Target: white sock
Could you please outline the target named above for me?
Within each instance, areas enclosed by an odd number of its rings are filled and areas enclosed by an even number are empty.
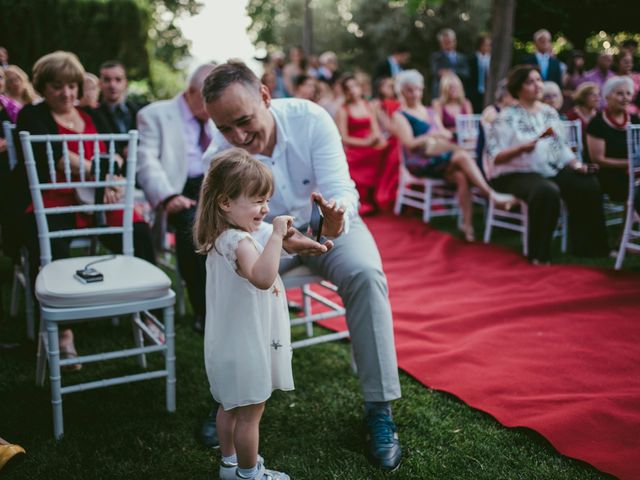
[[[237,475],[243,478],[251,479],[252,478],[256,476],[259,470],[258,468],[258,464],[256,464],[253,468],[249,469],[243,469],[238,467],[237,471]]]
[[[238,462],[236,453],[232,454],[234,455],[228,456],[228,457],[223,455],[222,458],[222,462],[226,464],[232,465],[236,465]]]

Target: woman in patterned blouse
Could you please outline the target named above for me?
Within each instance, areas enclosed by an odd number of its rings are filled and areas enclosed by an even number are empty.
[[[511,193],[528,204],[529,222],[529,258],[534,264],[550,263],[552,235],[557,225],[561,198],[566,204],[569,214],[570,245],[574,254],[582,256],[599,256],[608,254],[608,246],[601,194],[598,180],[592,173],[594,167],[579,162],[565,141],[563,126],[556,111],[542,102],[543,82],[536,66],[515,66],[509,74],[507,88],[517,102],[501,111],[490,132],[488,142],[488,176],[493,187],[498,191]]]

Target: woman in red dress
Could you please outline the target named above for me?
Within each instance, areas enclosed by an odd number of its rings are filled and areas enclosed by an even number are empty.
[[[369,102],[364,99],[361,86],[353,75],[347,73],[340,79],[345,98],[345,102],[336,115],[336,121],[343,143],[351,176],[355,183],[360,197],[360,215],[372,214],[376,209],[375,198],[375,191],[381,170],[385,162],[388,144],[381,131],[373,108]]]

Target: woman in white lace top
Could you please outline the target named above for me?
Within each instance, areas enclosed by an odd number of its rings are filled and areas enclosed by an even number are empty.
[[[528,204],[529,218],[529,256],[533,263],[549,263],[551,256],[551,240],[558,221],[561,198],[565,203],[569,213],[569,239],[573,253],[582,256],[599,256],[608,254],[608,246],[600,188],[596,177],[592,174],[593,167],[582,163],[566,144],[563,124],[555,110],[541,102],[543,83],[537,67],[529,65],[515,66],[508,75],[507,88],[517,102],[501,111],[490,131],[487,144],[488,154],[487,174],[491,184],[496,190],[513,194]]]

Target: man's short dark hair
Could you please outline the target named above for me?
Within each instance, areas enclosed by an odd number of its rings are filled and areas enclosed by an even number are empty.
[[[230,60],[227,62],[216,66],[209,74],[206,78],[202,89],[202,93],[205,103],[209,103],[218,99],[226,89],[233,84],[240,83],[259,94],[261,86],[261,82],[252,70],[247,67],[244,63],[238,60]]]
[[[126,75],[126,69],[124,64],[118,60],[107,60],[101,64],[99,68],[99,72],[104,69],[109,69],[113,68],[118,67],[122,68]]]
[[[393,54],[397,54],[410,53],[410,50],[407,45],[402,43],[403,44],[398,44],[393,48],[392,53]]]
[[[509,71],[507,79],[507,89],[511,95],[513,97],[517,99],[520,91],[523,85],[526,81],[532,71],[539,71],[539,67],[535,65],[531,65],[516,65]]]
[[[479,50],[482,46],[485,41],[490,40],[491,40],[491,36],[488,34],[481,34],[476,38],[475,45],[475,50]]]
[[[296,89],[302,86],[306,81],[315,79],[311,76],[303,73],[299,75],[294,78],[293,82],[295,89]]]

